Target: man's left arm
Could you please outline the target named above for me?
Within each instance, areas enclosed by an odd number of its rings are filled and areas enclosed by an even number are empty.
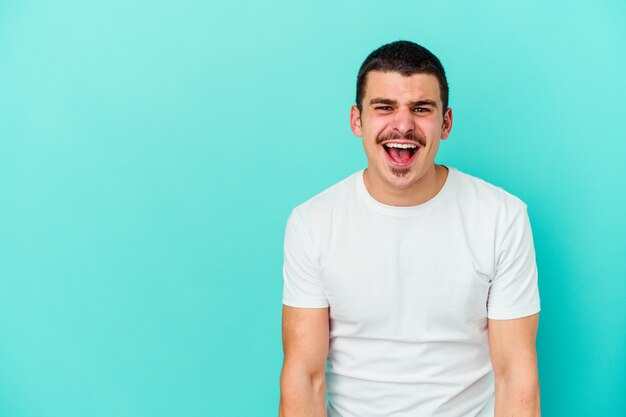
[[[525,317],[503,320],[488,319],[488,332],[490,353],[495,375],[495,410],[494,417],[540,417],[540,395],[536,347],[536,337],[538,326],[539,313]]]

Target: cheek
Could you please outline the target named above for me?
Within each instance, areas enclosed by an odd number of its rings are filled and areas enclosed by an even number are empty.
[[[367,126],[367,130],[363,130],[364,136],[368,138],[368,142],[372,144],[372,146],[377,146],[376,143],[377,138],[384,132],[388,130],[388,127],[386,123],[378,123],[376,124],[371,124]]]
[[[433,118],[431,119],[425,119],[421,124],[423,131],[429,136],[437,136],[441,134],[443,121],[438,118]]]

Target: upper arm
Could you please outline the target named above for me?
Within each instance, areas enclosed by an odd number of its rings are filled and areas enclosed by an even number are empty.
[[[282,329],[284,357],[284,368],[312,375],[323,376],[329,345],[329,308],[299,308],[283,305]]]
[[[540,309],[540,300],[538,288],[538,276],[532,232],[526,208],[522,206],[513,211],[508,217],[514,217],[499,226],[496,238],[495,272],[490,282],[489,293],[487,303],[487,315],[489,319],[502,320],[515,319],[537,313]]]
[[[504,379],[508,380],[515,379],[538,380],[536,345],[536,337],[538,326],[539,312],[532,315],[516,319],[502,320],[488,319],[488,328],[489,349],[496,379]]]
[[[327,308],[329,304],[326,297],[319,262],[319,255],[303,221],[296,211],[292,211],[286,226],[284,242],[284,257],[283,276],[284,280],[283,293],[283,305],[310,309],[321,308]]]

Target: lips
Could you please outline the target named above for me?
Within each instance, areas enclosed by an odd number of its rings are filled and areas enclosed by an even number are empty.
[[[421,148],[421,145],[408,141],[392,141],[381,144],[389,162],[396,167],[405,167],[411,165],[416,158]]]

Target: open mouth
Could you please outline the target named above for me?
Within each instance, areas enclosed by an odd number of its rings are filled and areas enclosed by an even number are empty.
[[[382,145],[389,158],[394,164],[399,165],[408,165],[413,161],[414,157],[418,152],[418,145],[411,143],[402,143],[390,142]]]

